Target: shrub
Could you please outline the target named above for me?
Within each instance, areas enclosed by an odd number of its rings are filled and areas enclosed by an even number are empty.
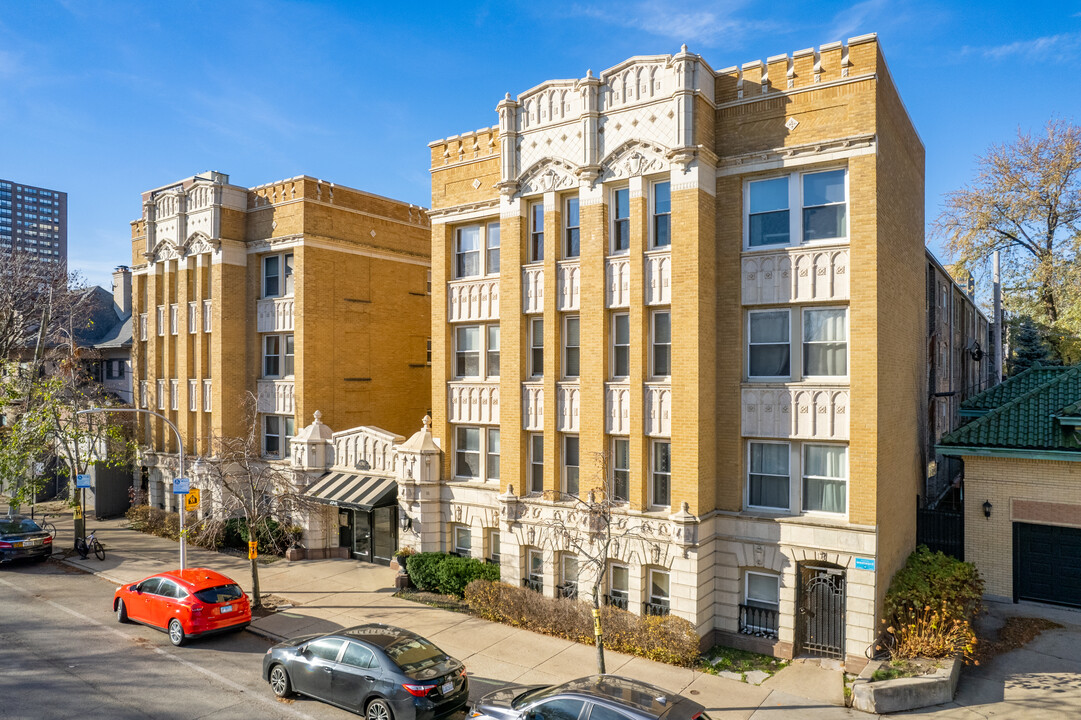
[[[976,639],[971,623],[979,609],[983,590],[983,581],[972,563],[967,563],[920,545],[908,558],[905,565],[893,578],[885,598],[885,617],[882,621],[888,634],[892,636],[891,655],[896,658],[930,657],[934,658],[960,655],[971,660]]]
[[[983,591],[983,581],[972,563],[963,562],[940,552],[931,552],[926,546],[920,545],[908,558],[905,565],[892,579],[885,600],[885,617],[888,623],[900,622],[911,612],[919,612],[928,607],[938,608],[946,617],[969,620],[978,612]]]
[[[473,558],[464,558],[442,553],[429,552],[410,555],[406,557],[406,566],[412,583],[420,589],[462,597],[467,585],[475,579],[484,579],[494,581],[499,579],[499,566],[486,564]]]
[[[589,603],[574,599],[546,597],[529,589],[478,578],[465,588],[465,599],[476,614],[486,619],[583,643],[594,643],[592,607]],[[658,661],[691,667],[697,663],[699,656],[699,639],[692,623],[678,616],[638,616],[613,607],[603,607],[600,612],[605,647],[614,651],[632,654]]]

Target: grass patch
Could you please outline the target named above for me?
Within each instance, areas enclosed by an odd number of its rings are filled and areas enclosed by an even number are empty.
[[[749,651],[717,645],[702,655],[700,666],[701,671],[716,675],[722,672],[728,672],[739,673],[745,682],[747,672],[761,671],[771,675],[788,665],[788,661]]]
[[[407,589],[395,593],[395,597],[441,609],[463,613],[472,614],[469,605],[462,599],[454,595],[446,595],[413,589]]]

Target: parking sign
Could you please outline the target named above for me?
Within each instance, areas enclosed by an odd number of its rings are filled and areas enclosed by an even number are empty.
[[[185,495],[189,493],[190,489],[190,478],[183,477],[181,478],[174,478],[173,483],[173,494],[178,494]]]
[[[76,479],[76,485],[75,485],[77,489],[87,489],[91,488],[91,476],[88,474],[77,474]]]

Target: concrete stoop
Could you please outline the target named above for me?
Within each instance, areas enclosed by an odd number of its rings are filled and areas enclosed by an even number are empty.
[[[863,712],[874,713],[894,713],[948,703],[952,701],[957,688],[962,662],[958,657],[943,661],[943,667],[928,675],[875,682],[870,682],[871,675],[881,663],[869,663],[852,686],[852,707]]]

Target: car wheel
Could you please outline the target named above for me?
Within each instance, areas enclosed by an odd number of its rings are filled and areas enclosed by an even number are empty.
[[[168,633],[170,641],[174,646],[181,646],[185,640],[185,633],[180,621],[174,618],[170,622],[168,626]]]
[[[120,623],[125,623],[128,621],[128,617],[125,605],[122,599],[117,601],[116,613],[117,621]]]
[[[371,701],[368,705],[366,711],[366,720],[393,720],[393,716],[389,706],[385,700],[377,698]]]
[[[270,673],[269,680],[272,690],[277,697],[282,698],[286,698],[292,695],[292,691],[291,682],[287,672],[282,665],[277,664],[272,667]]]

